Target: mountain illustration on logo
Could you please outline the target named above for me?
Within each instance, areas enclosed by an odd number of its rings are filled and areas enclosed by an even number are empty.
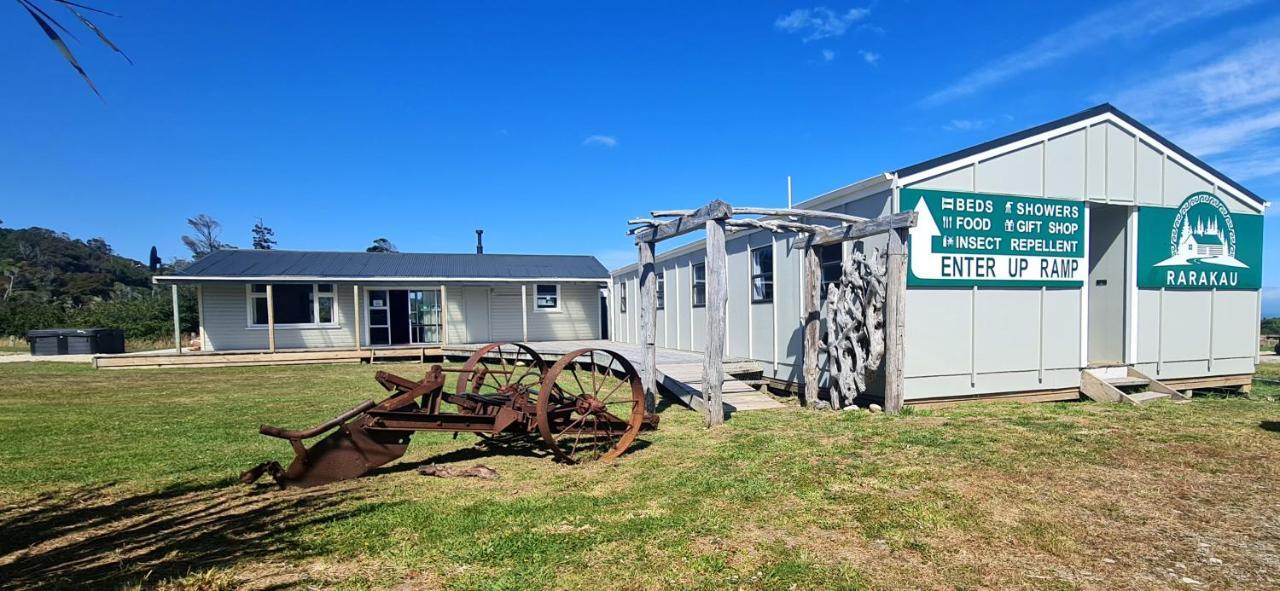
[[[1211,265],[1242,268],[1249,267],[1236,258],[1236,241],[1234,225],[1228,209],[1220,199],[1210,193],[1196,193],[1187,198],[1179,209],[1171,228],[1170,257],[1156,264],[1157,267],[1172,266]]]

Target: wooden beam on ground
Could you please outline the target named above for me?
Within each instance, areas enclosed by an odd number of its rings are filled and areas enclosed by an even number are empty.
[[[640,341],[643,348],[640,378],[643,386],[646,412],[656,412],[656,310],[657,302],[656,289],[655,242],[640,242],[638,246],[640,282]]]
[[[181,341],[180,310],[179,301],[179,291],[178,286],[175,282],[171,287],[173,322],[173,331],[175,343],[175,350],[177,354],[182,354]]]
[[[917,222],[917,214],[913,211],[908,211],[876,218],[862,222],[831,227],[810,235],[798,237],[794,242],[793,248],[798,250],[813,246],[820,246],[838,243],[851,240],[856,240],[893,230],[914,227]]]
[[[907,254],[907,227],[895,227],[888,236],[886,280],[885,325],[886,348],[885,353],[885,380],[884,411],[889,412],[897,412],[902,409],[905,398],[905,333]]]
[[[819,392],[819,371],[818,367],[820,312],[820,297],[822,281],[818,247],[811,247],[804,250],[804,264],[802,299],[803,321],[803,356],[804,402],[807,407],[814,408],[818,400]]]
[[[645,228],[635,233],[637,243],[646,242],[655,242],[681,235],[704,228],[711,221],[728,219],[732,214],[732,209],[730,205],[720,200],[713,200],[708,204],[689,214],[664,222],[659,225],[649,228]]]
[[[270,352],[275,353],[276,347],[274,313],[273,284],[266,284],[267,311],[268,331],[268,348]]]
[[[702,388],[707,407],[705,418],[708,427],[724,424],[723,398],[722,394],[724,375],[723,361],[726,341],[727,260],[725,246],[725,222],[723,218],[710,218],[705,221],[706,235],[706,342],[704,356]],[[723,202],[716,202],[727,208]]]

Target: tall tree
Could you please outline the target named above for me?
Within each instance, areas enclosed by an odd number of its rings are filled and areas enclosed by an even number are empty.
[[[162,263],[162,261],[158,254],[158,249],[152,245],[148,263],[150,272],[154,273],[158,270]]]
[[[390,241],[385,238],[379,238],[374,240],[372,245],[366,249],[366,252],[397,253],[399,252],[398,248]]]
[[[252,245],[253,249],[262,250],[271,250],[278,244],[274,237],[275,235],[273,228],[265,226],[261,218],[258,218],[257,222],[252,229]]]
[[[211,217],[203,213],[187,220],[187,224],[193,229],[195,236],[182,235],[181,240],[192,252],[193,258],[198,259],[212,252],[235,247],[221,241],[218,237],[221,230],[221,224]]]

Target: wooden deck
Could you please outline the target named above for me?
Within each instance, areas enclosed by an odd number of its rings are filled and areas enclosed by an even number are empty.
[[[658,348],[656,355],[659,387],[660,393],[677,403],[701,411],[705,409],[701,387],[703,354],[695,352]],[[762,370],[761,362],[743,358],[731,358],[724,361],[726,377],[723,392],[723,404],[727,416],[733,412],[781,408],[785,406],[757,389],[734,377],[738,375],[759,374]],[[642,347],[634,344],[600,340],[583,340],[579,341],[550,341],[525,343],[545,357],[552,360],[574,350],[584,348],[600,348],[612,350],[627,358],[638,368],[641,364]],[[483,345],[451,345],[445,348],[447,352],[468,353],[474,351]]]
[[[198,367],[225,367],[238,366],[376,362],[382,360],[415,360],[422,361],[443,356],[445,352],[438,347],[413,346],[409,347],[382,347],[344,350],[322,349],[263,351],[185,351],[181,354],[171,351],[164,351],[93,356],[92,365],[100,369]]]

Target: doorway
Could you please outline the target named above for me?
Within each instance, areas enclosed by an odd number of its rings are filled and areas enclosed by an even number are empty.
[[[1125,360],[1127,275],[1128,244],[1127,227],[1131,209],[1127,206],[1090,203],[1088,237],[1089,261],[1088,290],[1088,360],[1091,365],[1123,364]]]
[[[439,289],[373,289],[368,291],[365,303],[366,309],[368,345],[375,346],[440,343],[442,326],[441,299]]]

